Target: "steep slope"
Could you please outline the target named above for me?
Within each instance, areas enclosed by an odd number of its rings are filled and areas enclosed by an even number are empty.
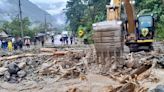
[[[34,22],[44,22],[44,18],[45,14],[47,16],[47,20],[50,22],[51,20],[51,23],[54,18],[49,14],[45,11],[41,9],[37,6],[28,0],[21,0],[22,5],[22,9],[23,17],[29,17],[30,20]],[[19,12],[18,7],[18,0],[0,0],[0,19],[1,21],[5,20],[9,20],[15,17],[18,17]]]

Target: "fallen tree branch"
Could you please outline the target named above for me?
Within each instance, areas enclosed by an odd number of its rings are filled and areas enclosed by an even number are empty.
[[[9,60],[21,58],[25,57],[29,57],[42,56],[53,56],[53,53],[43,53],[39,54],[27,54],[15,55],[7,57],[4,57],[0,58],[0,61]]]
[[[52,53],[58,50],[55,48],[40,48],[40,51],[43,52],[52,52]]]
[[[146,64],[142,66],[132,73],[130,75],[131,78],[135,78],[135,76],[137,76],[146,71],[152,67],[152,64]],[[124,79],[119,82],[123,83],[127,83],[126,82],[129,78],[130,77],[125,77]]]
[[[81,62],[77,64],[73,67],[68,69],[63,69],[63,68],[60,64],[59,67],[59,71],[63,74],[61,76],[56,79],[56,81],[60,80],[61,79],[70,74],[70,75],[74,75],[74,70],[78,68],[76,67],[85,63]],[[80,72],[80,71],[79,70],[79,72]]]

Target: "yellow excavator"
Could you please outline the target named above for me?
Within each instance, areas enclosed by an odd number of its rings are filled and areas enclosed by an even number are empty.
[[[124,0],[124,4],[126,12],[127,17],[127,21],[125,21],[124,25],[125,35],[124,33],[125,37],[125,44],[129,47],[130,51],[130,52],[134,52],[142,50],[149,51],[153,50],[153,46],[152,46],[154,41],[153,38],[154,40],[155,30],[155,26],[154,24],[155,20],[153,15],[141,15],[136,18],[135,18],[133,14],[134,14],[134,11],[130,2],[130,0]],[[115,0],[118,1],[120,0]]]
[[[148,51],[153,50],[153,46],[152,45],[154,40],[153,39],[155,34],[154,17],[151,15],[141,15],[137,17],[136,17],[134,12],[134,8],[132,4],[133,2],[130,0],[111,0],[110,5],[107,5],[107,21],[96,23],[93,24],[93,30],[95,30],[95,32],[93,38],[95,47],[97,54],[97,56],[102,58],[105,59],[105,57],[111,56],[112,55],[116,56],[120,56],[123,52],[124,45],[128,46],[130,51],[130,52],[134,52],[142,50],[144,50]],[[123,5],[126,17],[122,20],[121,15],[122,7]]]
[[[129,47],[130,51],[131,52],[143,50],[153,50],[153,48],[152,44],[154,40],[153,40],[155,33],[154,19],[153,15],[141,15],[137,17],[135,17],[134,8],[132,4],[133,2],[130,0],[111,0],[110,5],[107,5],[107,21],[111,22],[112,21],[122,21],[121,27],[122,25],[121,31],[124,31],[124,33],[123,35],[125,39],[124,38],[125,45],[127,45]],[[121,7],[123,6],[125,11],[126,19],[122,20],[121,19]],[[108,30],[109,30],[113,29],[113,25],[110,29],[110,24]],[[117,25],[121,25],[116,23],[117,24],[113,24],[117,27]],[[101,26],[100,28],[102,28]]]

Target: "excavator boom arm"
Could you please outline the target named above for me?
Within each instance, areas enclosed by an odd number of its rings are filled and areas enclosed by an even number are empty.
[[[135,24],[135,20],[134,22],[135,19],[133,14],[134,14],[133,8],[131,4],[130,5],[130,0],[124,0],[124,5],[127,17],[128,25],[128,31],[127,29],[128,33],[133,34],[131,33],[135,33],[135,27],[136,29]]]
[[[107,18],[109,20],[119,20],[121,15],[120,12],[121,14],[121,2],[125,3],[124,4],[124,8],[126,12],[125,11],[127,18],[128,24],[128,28],[127,32],[130,34],[134,34],[135,32],[135,27],[136,29],[135,24],[135,20],[134,22],[135,19],[133,13],[134,15],[134,11],[132,6],[130,2],[130,0],[111,0],[110,5],[109,7],[108,5],[109,10],[108,8],[107,15],[108,13]]]

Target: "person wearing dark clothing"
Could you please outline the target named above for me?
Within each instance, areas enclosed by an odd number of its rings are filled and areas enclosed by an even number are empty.
[[[66,39],[66,43],[68,46],[68,36],[66,36],[65,41]]]
[[[21,40],[19,40],[18,45],[19,45],[19,49],[21,49],[22,51],[23,45],[23,41]]]
[[[73,36],[71,36],[70,38],[71,46],[73,43]]]
[[[18,42],[14,42],[13,44],[14,46],[14,50],[17,50],[18,48]]]
[[[38,39],[34,38],[34,43],[35,47],[37,44],[37,40]]]
[[[6,50],[8,46],[8,42],[6,40],[5,42],[5,50]]]
[[[54,37],[52,35],[51,40],[53,44],[54,42]]]
[[[2,47],[1,45],[2,49],[5,49],[5,41],[3,39],[2,43]]]
[[[42,37],[41,42],[43,48],[45,43],[44,41],[44,38],[43,39]]]

